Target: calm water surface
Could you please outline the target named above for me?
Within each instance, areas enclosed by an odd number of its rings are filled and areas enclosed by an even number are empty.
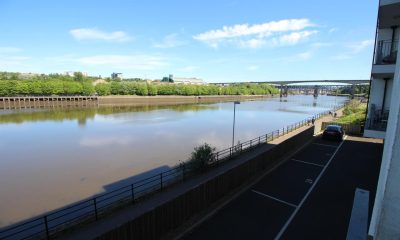
[[[82,109],[34,110],[0,110],[0,227],[65,205],[102,192],[116,182],[143,173],[152,174],[169,168],[188,158],[194,147],[206,142],[218,149],[229,148],[232,138],[233,102],[223,103],[169,106],[125,107],[114,107]],[[243,102],[236,106],[236,123],[235,140],[245,141],[312,116],[317,113],[332,109],[335,104],[342,104],[347,98],[322,96],[315,100],[312,96],[291,96],[284,100],[276,99]]]

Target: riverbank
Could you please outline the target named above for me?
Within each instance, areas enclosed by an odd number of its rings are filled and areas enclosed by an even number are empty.
[[[278,96],[270,94],[268,95],[213,95],[191,96],[168,95],[148,96],[140,96],[134,95],[128,96],[124,95],[108,96],[95,96],[91,97],[81,96],[43,96],[21,97],[4,97],[0,98],[0,109],[50,108],[61,107],[81,107],[122,106],[155,106],[178,105],[185,104],[208,103],[226,102],[235,101],[254,100],[265,99]]]
[[[277,96],[278,95],[216,95],[194,96],[187,96],[169,95],[167,96],[106,96],[98,97],[99,104],[100,106],[104,105],[105,106],[116,105],[121,106],[128,105],[132,106],[155,105],[167,105],[182,104],[199,103],[222,102],[236,101],[265,99]]]

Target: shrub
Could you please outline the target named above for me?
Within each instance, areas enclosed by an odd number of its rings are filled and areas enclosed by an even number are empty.
[[[200,172],[207,168],[208,165],[214,161],[214,157],[213,152],[216,150],[208,144],[206,142],[198,147],[195,147],[188,162],[189,167],[195,172]]]
[[[158,93],[157,85],[153,84],[147,84],[148,91],[148,95],[153,96],[157,95]]]
[[[95,86],[95,90],[99,96],[106,96],[111,94],[111,88],[110,84],[106,83],[100,83]]]

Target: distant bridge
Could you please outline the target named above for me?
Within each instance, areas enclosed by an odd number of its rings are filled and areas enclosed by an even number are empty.
[[[289,85],[303,83],[321,83],[315,85],[323,85],[327,83],[331,83],[328,85],[330,86],[335,83],[340,84],[361,85],[365,85],[369,84],[370,80],[290,80],[288,81],[270,81],[250,82],[233,82],[211,83],[209,84],[218,85],[224,85],[239,84],[250,83],[261,84],[265,83],[273,85]]]
[[[354,96],[354,89],[356,85],[369,85],[370,80],[292,80],[290,81],[274,81],[252,82],[244,82],[210,83],[214,85],[225,86],[236,84],[243,84],[248,83],[257,84],[261,84],[265,83],[276,86],[280,91],[280,96],[288,96],[288,89],[295,89],[301,92],[302,90],[305,94],[309,94],[311,90],[316,98],[319,95],[320,91],[327,92],[327,89],[337,88],[339,86],[344,86],[349,85],[351,88],[350,94],[352,99]]]

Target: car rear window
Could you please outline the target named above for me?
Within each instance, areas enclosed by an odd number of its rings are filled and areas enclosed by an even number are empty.
[[[339,132],[340,130],[340,128],[336,126],[329,126],[325,129],[328,131],[335,131]]]

